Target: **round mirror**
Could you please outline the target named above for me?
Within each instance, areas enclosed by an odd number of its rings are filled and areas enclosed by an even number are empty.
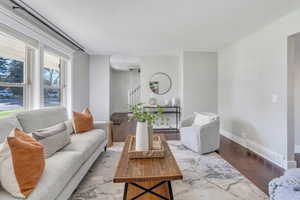
[[[172,83],[171,79],[167,74],[160,72],[153,74],[152,76],[149,83],[149,86],[152,92],[156,94],[161,95],[165,94],[170,91],[171,87],[172,87]]]

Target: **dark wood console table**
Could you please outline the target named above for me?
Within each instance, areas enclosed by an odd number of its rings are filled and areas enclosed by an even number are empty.
[[[159,107],[163,110],[163,114],[174,115],[175,117],[175,127],[155,127],[153,128],[154,132],[179,132],[179,127],[181,112],[181,107],[179,106],[161,106]],[[149,112],[157,112],[157,107],[155,106],[144,106],[145,110]]]

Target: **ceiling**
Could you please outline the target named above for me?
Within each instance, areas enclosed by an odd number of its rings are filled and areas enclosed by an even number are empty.
[[[236,40],[252,32],[295,9],[300,7],[300,0],[86,0],[23,0],[28,4],[63,30],[78,42],[85,47],[86,51],[91,54],[111,54],[134,55],[163,54],[175,54],[182,50],[200,50],[215,51]]]

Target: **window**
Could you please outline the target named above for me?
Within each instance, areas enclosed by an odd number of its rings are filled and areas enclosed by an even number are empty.
[[[44,52],[44,57],[43,78],[43,103],[44,107],[58,106],[63,104],[63,89],[64,64],[63,60],[58,56],[50,53],[48,52]]]
[[[27,37],[16,33],[12,30],[2,29],[0,24],[1,31],[0,29],[0,118],[24,110],[29,110],[34,108],[58,106],[67,104],[65,80],[65,70],[69,64],[69,56],[54,49]],[[42,59],[38,56],[38,52],[43,55]]]
[[[25,99],[27,88],[26,82],[27,78],[26,73],[26,44],[4,33],[0,32],[0,117],[2,117],[12,113],[17,112],[25,108],[24,105],[26,105],[26,97]]]

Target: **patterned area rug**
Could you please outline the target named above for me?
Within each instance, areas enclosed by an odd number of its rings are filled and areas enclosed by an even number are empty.
[[[168,142],[173,153],[182,171],[184,177],[184,181],[173,181],[172,183],[175,200],[195,200],[199,199],[204,200],[266,200],[269,198],[253,184],[217,154],[213,153],[206,155],[199,155],[190,151],[182,146],[178,141]],[[123,147],[123,143],[116,143],[114,146],[100,156],[90,171],[83,180],[76,191],[70,199],[75,200],[121,200],[123,195],[124,184],[118,184],[111,182]]]

